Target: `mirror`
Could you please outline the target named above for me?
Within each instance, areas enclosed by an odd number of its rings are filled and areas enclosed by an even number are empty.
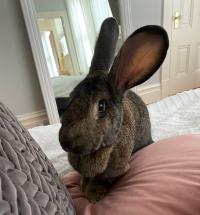
[[[118,1],[114,0],[38,0],[34,0],[34,4],[36,9],[37,23],[39,28],[44,54],[45,57],[51,84],[55,98],[60,118],[61,117],[65,109],[69,95],[72,90],[88,73],[95,45],[95,42],[99,32],[103,20],[113,15],[117,20],[119,24],[119,28],[121,29],[120,25],[120,21]],[[117,49],[121,46],[122,40],[121,34],[120,33]]]

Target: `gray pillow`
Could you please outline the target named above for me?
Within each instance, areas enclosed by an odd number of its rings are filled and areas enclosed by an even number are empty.
[[[32,138],[26,129],[21,125],[10,111],[0,102],[0,214],[40,215],[44,214],[48,215],[61,214],[75,215],[75,210],[73,206],[72,201],[66,189],[60,180],[56,171],[51,163],[38,145]]]

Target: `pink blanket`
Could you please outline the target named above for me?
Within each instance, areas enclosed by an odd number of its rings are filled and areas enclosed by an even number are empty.
[[[96,204],[89,203],[80,190],[79,184],[80,180],[80,175],[74,172],[63,177],[63,181],[67,187],[73,199],[76,209],[78,215],[151,215],[200,215],[200,135],[189,135],[187,136],[175,137],[157,142],[135,153],[130,160],[130,165],[131,167],[127,174],[116,183],[113,186],[107,196]]]

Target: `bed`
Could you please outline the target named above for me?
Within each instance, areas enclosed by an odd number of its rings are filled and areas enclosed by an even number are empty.
[[[158,102],[152,104],[148,106],[152,128],[152,136],[155,141],[163,139],[168,137],[186,134],[200,134],[200,88],[188,91],[177,94],[178,95],[168,97]],[[63,175],[67,172],[71,171],[72,169],[68,162],[67,157],[67,153],[63,151],[59,143],[58,138],[58,134],[61,124],[53,124],[55,125],[42,126],[36,127],[28,130],[32,136],[40,145],[43,150],[52,162],[59,174]]]

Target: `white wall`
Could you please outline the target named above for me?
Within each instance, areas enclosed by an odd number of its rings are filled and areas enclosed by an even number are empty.
[[[1,0],[0,3],[0,100],[8,106],[16,115],[34,112],[39,110],[44,109],[44,105],[40,87],[36,72],[32,54],[24,22],[19,0]]]

